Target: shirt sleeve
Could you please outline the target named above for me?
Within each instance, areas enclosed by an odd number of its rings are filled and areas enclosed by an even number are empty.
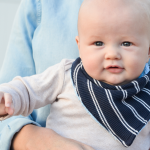
[[[15,76],[26,76],[35,74],[35,67],[33,57],[32,45],[32,41],[34,37],[34,33],[36,29],[40,22],[40,11],[39,6],[40,1],[38,0],[22,0],[16,15],[14,21],[9,41],[4,60],[0,73],[0,83],[3,83],[11,81]]]
[[[35,109],[37,109],[46,105],[49,104],[53,103],[56,99],[57,101],[57,97],[61,92],[63,86],[64,80],[65,68],[65,64],[66,60],[62,60],[61,63],[55,65],[50,67],[43,72],[43,73],[35,75],[28,77],[15,77],[14,80],[8,83],[2,84],[0,87],[0,91],[11,94],[15,111],[14,110],[14,115],[20,115],[27,116]]]
[[[41,8],[41,1],[39,0],[22,0],[16,15],[13,25],[8,45],[3,64],[0,73],[0,83],[5,83],[10,81],[16,76],[27,76],[35,74],[35,67],[33,58],[32,45],[32,40],[34,37],[34,33],[37,27],[40,23]],[[31,116],[31,115],[27,117],[17,116],[13,117],[1,122],[0,123],[0,150],[6,150],[10,149],[11,141],[15,133],[19,131],[24,125],[30,124],[34,124],[39,126],[41,125],[35,122],[34,122]]]

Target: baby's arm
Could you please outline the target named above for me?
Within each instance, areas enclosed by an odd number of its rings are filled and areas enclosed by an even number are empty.
[[[45,105],[53,103],[57,98],[57,97],[61,92],[63,86],[64,80],[64,64],[65,64],[69,61],[67,60],[62,60],[62,62],[46,69],[43,73],[35,75],[28,77],[15,77],[14,80],[8,83],[3,83],[5,84],[0,85],[0,91],[4,93],[8,93],[11,95],[13,102],[14,110],[13,114],[14,116],[19,115],[27,116],[35,109],[45,106]],[[3,107],[3,112],[2,112],[4,115],[9,112],[6,112],[4,106],[4,104]],[[4,97],[2,93],[2,100],[3,98]]]
[[[6,93],[0,92],[0,117],[3,117],[9,115],[13,115],[14,109],[13,105],[12,96],[8,93]]]

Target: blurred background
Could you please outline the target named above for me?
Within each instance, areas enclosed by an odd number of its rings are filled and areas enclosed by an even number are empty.
[[[0,0],[0,69],[1,69],[2,64],[5,54],[7,47],[7,45],[8,43],[11,30],[14,18],[21,0]]]

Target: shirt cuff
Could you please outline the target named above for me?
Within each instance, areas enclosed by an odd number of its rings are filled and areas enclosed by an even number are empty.
[[[6,115],[8,116],[0,117],[0,120],[1,122],[11,117],[10,115]]]

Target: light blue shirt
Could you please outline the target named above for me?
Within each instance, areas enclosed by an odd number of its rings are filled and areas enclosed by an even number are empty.
[[[77,45],[75,41],[75,37],[77,34],[77,24],[78,12],[81,4],[84,0],[22,0],[22,1],[16,15],[8,47],[2,68],[0,72],[0,83],[7,82],[11,80],[16,76],[28,76],[40,73],[50,66],[60,62],[64,58],[74,58],[78,57],[78,50]],[[24,125],[29,124],[35,124],[39,126],[45,126],[46,118],[50,111],[49,106],[45,107],[34,111],[30,116],[26,117],[19,116],[11,118],[0,123],[0,150],[9,150],[11,143],[11,141],[15,133],[19,131]]]

